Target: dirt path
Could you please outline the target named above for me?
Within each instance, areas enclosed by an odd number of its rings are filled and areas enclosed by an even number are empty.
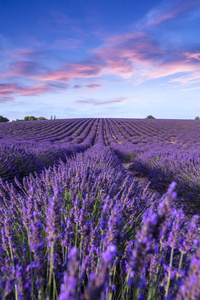
[[[136,177],[137,181],[141,184],[143,188],[145,188],[149,182],[150,182],[148,178],[134,170],[135,171],[133,171],[129,169],[130,165],[132,165],[132,163],[124,163],[122,164],[124,168],[128,171],[128,173],[135,177]],[[151,184],[148,189],[149,191],[150,192],[151,192],[158,196],[163,196],[154,189],[151,188]]]
[[[185,218],[188,222],[195,214],[199,214],[195,208],[194,204],[190,206],[190,209],[183,204],[187,202],[187,198],[186,196],[184,197],[177,197],[177,201],[175,204],[175,205],[177,209],[182,207],[185,215]],[[142,174],[134,170],[130,170],[129,167],[133,164],[131,163],[122,163],[123,167],[127,170],[129,174],[133,175],[143,188],[145,188],[150,181],[149,181],[148,177],[145,177],[144,174]],[[163,195],[160,193],[156,190],[152,188],[151,189],[151,184],[150,184],[148,189],[150,193],[154,193],[156,196],[160,197]],[[198,223],[199,231],[200,229],[200,219]],[[182,206],[183,205],[183,208]]]

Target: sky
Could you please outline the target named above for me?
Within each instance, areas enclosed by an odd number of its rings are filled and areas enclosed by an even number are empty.
[[[142,0],[38,0],[0,0],[0,114],[10,120],[22,119],[26,116],[45,117],[49,119],[52,115],[59,119],[72,118],[96,118],[100,117],[125,118],[144,118],[150,114],[159,119],[193,119],[200,114],[200,0]]]

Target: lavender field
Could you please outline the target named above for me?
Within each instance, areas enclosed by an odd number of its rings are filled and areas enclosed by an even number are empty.
[[[0,299],[40,299],[79,300],[162,299],[193,300],[200,299],[200,237],[199,233],[200,193],[200,120],[112,119],[82,119],[49,120],[6,123],[0,123],[0,214]],[[144,187],[144,178],[148,184]]]

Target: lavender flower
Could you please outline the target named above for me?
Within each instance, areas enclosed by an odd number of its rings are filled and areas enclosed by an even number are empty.
[[[46,230],[48,235],[47,236],[47,245],[51,247],[51,244],[56,242],[57,237],[58,233],[61,223],[61,213],[60,215],[61,209],[61,196],[62,190],[59,191],[58,187],[55,187],[54,190],[54,194],[52,198],[50,200],[49,208],[47,218],[47,228]]]
[[[180,242],[178,246],[179,250],[184,254],[191,250],[193,248],[195,241],[196,243],[198,230],[197,222],[199,218],[200,217],[196,215],[192,217],[192,218],[188,224],[184,229],[181,237],[180,238]]]
[[[108,219],[110,212],[109,210],[110,208],[109,202],[111,201],[110,198],[109,194],[104,201],[104,204],[102,209],[102,213],[100,219],[100,228],[102,232],[107,228],[108,224]]]
[[[162,237],[164,231],[166,231],[165,227],[166,225],[166,220],[170,215],[171,210],[172,212],[173,201],[176,195],[173,191],[175,187],[175,183],[172,183],[169,188],[167,195],[163,201],[158,207],[158,214],[154,213],[151,209],[147,209],[143,216],[143,224],[141,230],[136,233],[135,247],[133,251],[129,262],[130,270],[133,270],[134,274],[132,281],[132,285],[137,287],[145,285],[145,279],[144,275],[146,268],[146,263],[145,259],[147,255],[152,253],[155,251],[153,241],[157,240],[158,238]]]
[[[177,300],[185,300],[183,299],[192,300],[198,300],[200,296],[200,239],[198,242],[198,246],[196,252],[192,258],[190,264],[188,272],[186,278],[182,280],[182,283],[177,294],[176,299]]]
[[[43,226],[41,218],[41,213],[34,212],[33,215],[34,219],[31,224],[30,227],[30,248],[34,254],[34,260],[38,267],[36,268],[35,269],[35,273],[37,277],[37,289],[40,290],[45,281],[46,269],[45,248],[44,240],[43,239],[42,232]]]
[[[68,256],[68,266],[67,271],[64,275],[64,281],[62,285],[61,286],[61,290],[58,300],[69,299],[69,300],[73,300],[77,299],[78,293],[78,289],[77,291],[78,286],[79,272],[79,267],[78,252],[76,247],[73,247],[70,252]]]
[[[99,300],[102,298],[101,297],[102,292],[103,294],[104,288],[109,279],[108,275],[109,268],[115,255],[117,254],[116,248],[117,247],[113,245],[109,245],[107,249],[102,255],[101,261],[100,261],[97,272],[90,275],[90,278],[89,283],[82,297],[81,296],[81,300],[92,300],[94,299]]]
[[[112,244],[119,247],[121,242],[121,220],[122,218],[121,209],[122,211],[121,206],[119,202],[115,204],[115,205],[111,212],[111,214],[108,223],[108,231],[105,238],[104,243],[104,250],[106,246]]]

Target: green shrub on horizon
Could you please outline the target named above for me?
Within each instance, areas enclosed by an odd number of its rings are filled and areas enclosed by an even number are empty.
[[[156,118],[151,115],[149,115],[145,118],[148,119],[154,119]]]
[[[26,116],[25,118],[24,116],[24,121],[28,121],[37,120],[37,118],[33,116]]]
[[[0,115],[0,122],[9,122],[9,118],[8,120],[7,118]]]
[[[39,117],[38,120],[48,120],[44,117]]]

